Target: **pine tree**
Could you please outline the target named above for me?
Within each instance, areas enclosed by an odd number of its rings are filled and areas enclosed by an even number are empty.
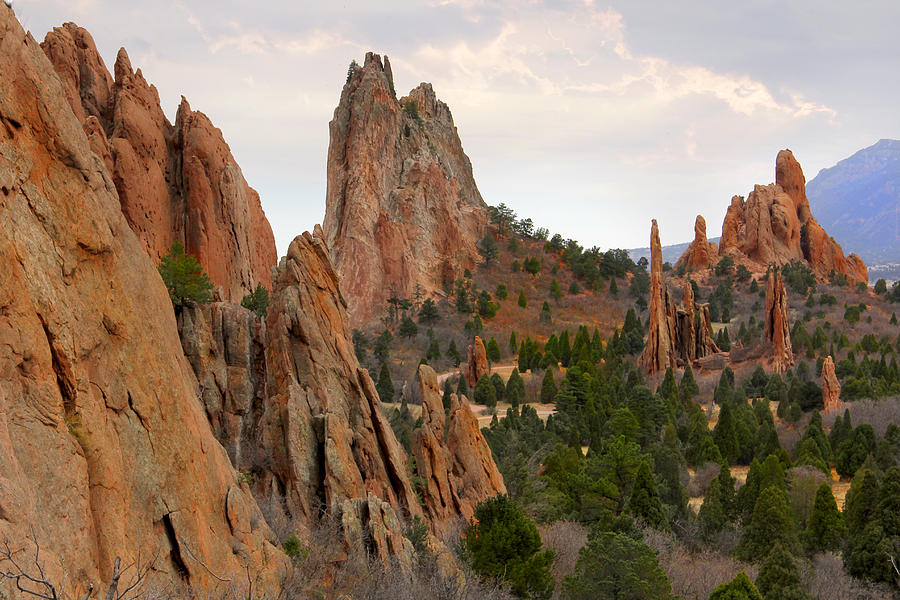
[[[626,508],[627,512],[643,520],[652,527],[662,530],[668,530],[668,523],[660,499],[655,479],[647,462],[643,461],[638,469],[633,483],[632,494]]]
[[[551,296],[554,300],[558,301],[562,298],[562,293],[561,288],[556,278],[554,278],[551,282],[549,291]]]
[[[518,306],[525,308],[527,307],[527,298],[526,298],[524,290],[521,290],[518,299]]]
[[[378,379],[376,386],[381,402],[392,402],[395,394],[395,390],[391,378],[390,372],[386,363],[382,363]]]
[[[552,368],[547,368],[543,378],[540,397],[542,403],[550,403],[554,401],[557,391],[557,387],[553,375]]]
[[[732,408],[730,402],[725,402],[721,407],[717,423],[713,431],[713,439],[718,447],[724,459],[730,464],[734,463],[737,459],[739,449],[737,443],[737,433]]]
[[[763,563],[756,581],[757,586],[765,600],[809,600],[801,579],[799,568],[794,558],[780,542],[776,542]]]
[[[692,369],[690,364],[687,364],[679,386],[679,389],[681,397],[685,402],[695,397],[700,392],[699,387],[693,375]]]
[[[678,386],[676,382],[672,368],[668,367],[666,370],[664,378],[657,391],[657,394],[671,405],[675,404],[679,397]]]
[[[204,304],[209,302],[212,298],[213,285],[210,279],[194,256],[186,253],[183,245],[176,241],[170,247],[158,266],[158,270],[169,293],[170,299],[176,309],[191,304]]]
[[[764,600],[762,595],[746,574],[743,571],[738,573],[732,581],[718,586],[710,595],[709,600]]]
[[[466,378],[464,374],[460,374],[459,379],[457,385],[456,392],[457,396],[461,398],[463,396],[469,397],[469,390]]]
[[[514,368],[509,377],[506,383],[506,387],[504,393],[505,398],[515,407],[521,402],[524,401],[525,391],[525,385],[523,380],[519,374],[518,369]]]
[[[499,345],[494,337],[491,337],[487,344],[486,351],[486,356],[490,363],[495,363],[500,361],[501,357]]]
[[[797,555],[801,550],[795,527],[794,521],[786,491],[776,486],[769,486],[761,492],[755,504],[749,524],[744,531],[735,555],[744,560],[757,561],[765,558],[778,541],[791,553]]]
[[[806,551],[810,554],[835,550],[840,548],[845,528],[842,515],[839,511],[830,486],[827,482],[823,482],[816,492],[813,508],[803,537]]]
[[[478,404],[482,404],[490,408],[495,407],[497,402],[496,389],[490,379],[487,375],[483,375],[477,382],[473,394],[474,402]]]
[[[450,358],[454,367],[458,367],[461,362],[461,356],[456,345],[455,340],[451,339],[446,352],[448,358]]]
[[[442,399],[442,403],[445,411],[448,411],[450,407],[450,398],[453,393],[453,388],[449,377],[445,379],[444,383]]]
[[[508,346],[509,344],[510,354],[514,356],[517,354],[517,339],[516,332],[512,331],[510,334]]]
[[[430,325],[440,320],[440,315],[437,307],[435,303],[431,298],[426,298],[422,304],[418,314],[419,318],[419,322]]]
[[[408,316],[404,316],[401,322],[399,329],[399,335],[403,337],[410,338],[415,337],[418,332],[418,327],[414,321]]]
[[[426,358],[428,361],[439,360],[442,356],[439,343],[436,337],[433,337],[430,342],[428,348],[426,352]]]
[[[616,279],[614,277],[610,279],[609,289],[609,293],[613,296],[617,296],[618,292],[618,286],[616,282]]]

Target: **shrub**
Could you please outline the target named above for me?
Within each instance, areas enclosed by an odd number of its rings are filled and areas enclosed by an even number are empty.
[[[258,282],[256,289],[251,293],[244,296],[241,302],[242,306],[253,312],[260,318],[264,318],[269,304],[270,303],[268,290]]]
[[[212,297],[213,284],[199,263],[194,256],[186,253],[182,244],[175,241],[161,260],[158,270],[169,293],[173,306],[177,309],[187,305],[208,303]]]

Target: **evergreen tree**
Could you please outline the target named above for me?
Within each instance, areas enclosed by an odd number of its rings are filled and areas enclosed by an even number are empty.
[[[692,399],[700,392],[699,387],[693,375],[692,369],[690,364],[687,364],[679,386],[681,398],[685,401]]]
[[[527,307],[527,298],[526,298],[524,290],[521,290],[518,299],[518,306],[525,308]]]
[[[672,406],[674,406],[679,397],[679,392],[672,368],[668,367],[666,370],[664,378],[657,391],[658,395],[665,400]]]
[[[395,394],[395,390],[391,378],[390,372],[386,363],[382,363],[379,374],[378,380],[376,386],[381,402],[392,402]]]
[[[839,549],[845,529],[842,516],[838,508],[830,486],[827,482],[823,482],[817,490],[812,511],[803,537],[806,550],[809,554],[837,550]]]
[[[448,411],[450,407],[450,398],[453,393],[453,388],[449,377],[444,380],[443,392],[442,397],[442,403],[445,411]]]
[[[483,375],[477,382],[473,394],[475,403],[484,405],[490,408],[494,408],[497,402],[496,389],[490,379],[487,375]]]
[[[796,533],[794,520],[787,495],[783,489],[773,485],[766,488],[761,492],[755,504],[749,524],[744,531],[735,555],[744,560],[753,561],[764,559],[779,541],[790,553],[797,555],[800,550],[799,540]]]
[[[594,600],[600,598],[614,600],[675,600],[668,578],[658,562],[656,553],[644,543],[623,533],[601,532],[594,537],[579,551],[579,558],[574,572],[563,580],[561,597],[566,600]]]
[[[613,296],[617,296],[618,292],[618,286],[616,282],[616,279],[614,277],[610,279],[609,289],[609,293]]]
[[[540,398],[542,403],[549,403],[553,402],[557,393],[557,387],[553,375],[552,368],[547,368],[543,378]]]
[[[189,304],[204,304],[209,302],[212,298],[213,285],[210,279],[194,256],[186,253],[183,245],[176,241],[171,245],[158,266],[158,270],[169,293],[170,299],[177,310]]]
[[[241,305],[255,313],[260,318],[265,318],[269,302],[269,291],[258,282],[254,292],[243,297]]]
[[[765,600],[808,600],[809,597],[802,582],[798,565],[794,558],[780,542],[776,542],[763,563],[758,576],[756,583]]]
[[[739,451],[737,443],[737,437],[734,419],[730,402],[726,402],[721,406],[718,421],[713,431],[713,439],[718,447],[723,458],[729,464],[736,462]]]
[[[561,289],[559,283],[555,277],[551,282],[549,290],[552,298],[557,301],[561,300],[562,294]]]
[[[418,332],[418,328],[415,322],[408,316],[404,316],[401,321],[399,329],[399,335],[407,338],[411,338],[416,336]]]
[[[501,578],[509,583],[514,594],[521,598],[549,599],[553,591],[554,583],[550,570],[554,559],[554,551],[542,549],[542,542],[536,526],[508,496],[497,496],[479,503],[475,510],[465,536],[465,546],[473,569],[485,579]]]
[[[514,407],[525,400],[525,385],[523,380],[519,374],[518,369],[514,368],[509,377],[506,383],[506,387],[504,392],[504,396]]]
[[[461,356],[459,352],[454,339],[451,339],[446,352],[448,358],[450,358],[452,363],[454,367],[458,367],[461,362]]]
[[[550,324],[552,321],[552,316],[550,307],[548,302],[544,300],[541,310],[539,314],[539,319],[541,323]]]
[[[457,396],[460,397],[465,396],[469,399],[469,390],[466,378],[464,374],[460,374],[456,390]]]
[[[668,523],[660,499],[655,479],[647,462],[642,461],[634,480],[631,497],[626,508],[627,512],[643,520],[655,529],[668,530]]]
[[[499,345],[494,337],[491,337],[487,344],[486,351],[486,357],[491,363],[495,363],[500,361],[501,357]]]
[[[493,386],[495,390],[495,397],[497,402],[501,402],[504,398],[505,390],[505,385],[502,379],[499,374],[495,373],[490,376],[490,381]]]
[[[424,324],[431,325],[440,320],[440,316],[436,303],[430,298],[426,298],[422,304],[418,314],[419,322]]]
[[[511,331],[509,339],[509,344],[510,354],[514,356],[517,354],[517,344],[516,331]]]
[[[746,574],[743,571],[738,573],[732,581],[718,586],[710,595],[709,600],[764,600],[762,595]]]
[[[442,356],[439,343],[436,337],[432,337],[426,352],[426,359],[429,361],[439,360]]]

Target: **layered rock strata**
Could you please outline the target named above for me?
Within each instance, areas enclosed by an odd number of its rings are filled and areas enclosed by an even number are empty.
[[[794,360],[790,337],[790,331],[789,312],[786,292],[780,270],[769,271],[766,293],[765,322],[765,341],[771,344],[772,363],[776,372],[783,373],[794,365]]]
[[[467,520],[473,516],[476,505],[487,498],[506,493],[504,482],[493,460],[491,452],[479,428],[477,419],[473,413],[465,396],[451,395],[449,413],[446,417],[436,373],[428,365],[420,365],[418,374],[422,403],[422,427],[416,430],[412,447],[418,473],[424,482],[422,497],[424,512],[429,518],[433,533],[438,534],[444,533],[461,517]]]
[[[841,411],[843,404],[840,399],[841,387],[835,372],[835,365],[832,357],[830,355],[825,358],[823,363],[821,376],[824,412],[827,414],[835,414]]]
[[[183,244],[188,252],[196,256],[217,287],[220,300],[238,301],[260,283],[271,290],[271,269],[277,261],[274,238],[256,192],[248,186],[220,132],[202,112],[193,111],[183,97],[173,126],[163,113],[156,88],[147,83],[140,69],[134,72],[125,49],[118,50],[113,78],[106,68],[89,33],[71,22],[49,32],[41,45],[62,83],[69,106],[90,140],[91,149],[104,161],[113,179],[124,216],[155,263],[175,241]]]
[[[684,253],[676,263],[676,267],[682,267],[688,270],[698,270],[707,268],[718,261],[718,246],[713,242],[709,242],[707,238],[706,225],[705,219],[701,215],[697,215],[695,223],[695,238]]]
[[[182,356],[172,305],[154,265],[122,214],[114,181],[70,105],[62,82],[39,45],[23,31],[9,7],[0,3],[0,262],[0,466],[0,539],[8,539],[30,569],[35,540],[41,547],[40,559],[49,578],[78,598],[92,585],[105,592],[117,555],[126,563],[156,556],[152,575],[201,590],[216,584],[214,573],[226,578],[252,570],[265,579],[263,564],[277,568],[284,559],[252,496],[210,430],[190,368]],[[102,85],[88,95],[102,105]]]
[[[665,283],[662,267],[662,252],[657,222],[654,218],[651,227],[651,281],[649,315],[649,329],[646,345],[638,361],[650,374],[694,363],[698,360],[719,351],[712,339],[708,304],[695,304],[693,290],[689,280],[684,283],[682,304],[676,305]]]
[[[465,375],[469,387],[471,390],[482,376],[490,374],[490,370],[483,341],[479,336],[475,336],[473,343],[467,347],[467,357]]]
[[[480,260],[475,243],[483,236],[487,221],[485,205],[475,183],[470,162],[463,150],[448,106],[437,99],[431,85],[424,82],[399,101],[394,94],[393,77],[389,61],[369,52],[362,66],[352,65],[330,126],[324,230],[347,301],[351,324],[357,328],[377,318],[391,296],[412,297],[418,285],[427,294],[441,288]]]
[[[769,265],[780,266],[795,261],[805,261],[820,280],[826,280],[833,274],[843,274],[851,283],[868,282],[868,271],[862,260],[855,254],[845,255],[839,244],[829,236],[813,217],[805,191],[805,179],[800,166],[790,150],[781,150],[776,159],[776,182],[767,186],[757,185],[745,200],[739,196],[734,196],[724,219],[719,249],[719,256],[731,256],[736,260],[747,260],[763,269]]]

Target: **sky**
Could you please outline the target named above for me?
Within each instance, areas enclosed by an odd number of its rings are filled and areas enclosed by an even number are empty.
[[[329,1],[198,1],[12,0],[19,19],[38,41],[53,27],[71,20],[90,31],[109,69],[120,46],[127,48],[131,61],[158,90],[166,115],[173,121],[182,94],[220,128],[249,184],[258,190],[282,255],[293,238],[324,218],[328,130],[351,60],[362,62],[367,50],[390,56],[398,97],[426,80],[449,106],[480,190],[487,204],[506,203],[521,216],[590,247],[647,247],[651,218],[658,219],[663,245],[690,241],[697,213],[706,217],[709,238],[718,236],[730,198],[772,181],[777,150],[791,148],[808,177],[882,138],[900,138],[900,44],[896,36],[900,7],[898,0],[773,0],[593,1],[537,0]]]

